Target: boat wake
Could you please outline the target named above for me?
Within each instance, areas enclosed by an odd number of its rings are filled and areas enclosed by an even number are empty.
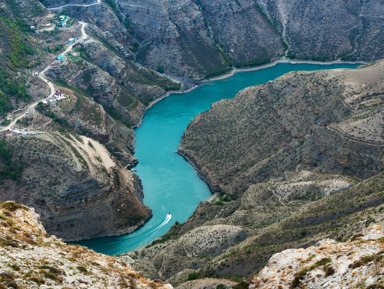
[[[171,213],[168,213],[164,221],[159,225],[150,231],[151,235],[152,234],[156,232],[166,225],[171,219],[172,217]]]
[[[141,238],[140,239],[141,241],[142,237],[147,237],[157,232],[158,231],[167,224],[168,224],[172,217],[172,214],[168,213],[164,220],[158,225],[156,226],[152,229],[136,235],[130,236],[128,235],[125,239]]]

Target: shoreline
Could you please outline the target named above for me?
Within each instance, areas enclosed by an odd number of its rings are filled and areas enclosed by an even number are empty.
[[[362,61],[343,61],[339,59],[331,61],[324,62],[320,61],[304,60],[292,60],[285,57],[282,57],[282,58],[272,61],[268,63],[256,66],[243,68],[232,68],[232,70],[225,74],[215,77],[204,80],[202,80],[202,83],[213,81],[222,80],[233,76],[237,73],[242,72],[255,71],[273,67],[281,63],[296,64],[307,64],[322,65],[345,64],[365,64],[368,62]]]
[[[201,169],[193,157],[183,150],[179,144],[178,150],[174,153],[178,154],[184,158],[193,168],[197,173],[199,177],[208,187],[210,192],[211,192],[211,196],[206,200],[204,201],[210,201],[214,199],[218,194],[221,191],[219,186],[218,185],[214,185],[206,172],[202,171]]]
[[[137,124],[132,126],[132,129],[135,129],[141,126],[143,119],[147,110],[157,103],[163,100],[172,94],[182,94],[187,93],[191,91],[200,86],[200,85],[197,85],[197,84],[186,90],[181,90],[175,91],[173,90],[165,92],[164,94],[157,98],[151,101],[145,108],[143,114],[140,119],[140,120]],[[184,84],[181,82],[182,88]]]
[[[339,59],[325,62],[321,61],[303,60],[294,60],[283,57],[265,64],[260,65],[251,67],[241,68],[232,68],[232,70],[222,75],[221,75],[207,79],[196,81],[194,85],[190,89],[183,90],[184,83],[170,76],[164,74],[162,75],[174,81],[180,82],[182,86],[181,90],[173,91],[168,91],[159,97],[153,100],[145,107],[144,112],[140,120],[136,125],[132,126],[133,129],[140,127],[143,119],[147,110],[151,108],[156,103],[166,98],[172,94],[182,94],[187,93],[199,87],[203,84],[208,82],[221,80],[232,77],[237,73],[242,72],[255,71],[273,67],[281,63],[296,64],[307,64],[322,65],[345,64],[360,64],[362,65],[368,63],[365,61],[343,61]]]

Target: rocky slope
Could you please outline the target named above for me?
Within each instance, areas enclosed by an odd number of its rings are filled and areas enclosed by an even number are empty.
[[[250,185],[275,179],[284,179],[284,172],[306,170],[342,174],[364,178],[374,175],[384,168],[382,157],[384,148],[383,135],[383,100],[384,88],[381,83],[384,76],[384,61],[355,70],[342,70],[311,72],[292,72],[266,84],[248,88],[240,92],[234,99],[221,101],[212,105],[210,110],[199,115],[191,122],[181,141],[180,152],[198,168],[203,178],[207,180],[213,190],[217,192],[224,192],[232,197],[244,193]]]
[[[89,28],[91,29],[86,29],[87,33],[93,33],[94,38],[88,38],[79,44],[75,49],[79,50],[81,54],[81,59],[73,62],[68,62],[54,69],[48,71],[47,76],[59,84],[79,89],[86,95],[90,96],[98,103],[102,104],[105,109],[116,118],[124,121],[135,127],[141,120],[144,114],[146,105],[155,99],[163,95],[170,90],[176,90],[180,89],[180,85],[154,72],[139,66],[133,62],[125,59],[121,52],[117,51],[112,47],[108,47],[103,44],[104,38],[108,36],[94,27]]]
[[[109,36],[95,27],[88,27],[71,17],[67,27],[54,28],[58,16],[51,13],[37,1],[10,0],[1,3],[0,14],[1,43],[0,50],[0,123],[5,126],[20,113],[27,113],[13,128],[27,130],[15,133],[2,131],[0,135],[0,201],[15,200],[35,208],[49,232],[67,240],[77,240],[128,233],[142,225],[151,217],[151,210],[142,204],[143,194],[140,180],[128,169],[138,162],[134,157],[134,136],[132,128],[140,122],[147,105],[156,98],[165,95],[167,91],[181,88],[178,83],[134,63],[119,46],[105,41]],[[52,93],[42,77],[46,77],[55,82],[55,89],[63,92],[66,98],[47,105],[39,104],[36,108],[24,109],[27,105],[47,97]],[[48,66],[59,55],[64,52],[69,38],[81,39],[58,66]],[[47,67],[45,73],[37,74]],[[89,38],[87,32],[95,36]]]
[[[380,226],[375,225],[370,227],[355,235],[347,243],[339,243],[331,239],[323,239],[313,246],[303,249],[289,249],[272,256],[267,265],[251,282],[250,288],[364,288],[382,288],[383,284],[382,280],[384,275],[383,256],[383,248],[384,232]]]
[[[78,92],[63,88],[67,98],[58,102],[58,105],[50,107],[39,105],[36,110],[23,120],[18,126],[27,130],[30,134],[3,133],[1,137],[3,151],[0,159],[1,181],[2,182],[0,200],[16,200],[26,205],[33,206],[40,215],[48,231],[67,240],[76,240],[102,236],[115,235],[131,232],[146,221],[151,215],[151,211],[142,204],[143,194],[139,178],[120,163],[132,164],[137,161],[132,157],[133,147],[133,135],[131,130],[123,124],[115,120],[106,113],[102,106]]]
[[[379,56],[377,59],[382,58],[378,49],[378,45],[383,42],[383,37],[378,31],[382,28],[378,28],[383,25],[383,20],[380,16],[384,8],[383,4],[375,1],[360,1],[356,2],[344,1],[326,1],[322,2],[314,1],[280,1],[260,0],[260,4],[274,25],[277,26],[288,46],[287,54],[291,57],[318,60],[329,60],[339,56],[343,59],[360,59],[373,60],[374,55]]]
[[[339,58],[346,60],[375,60],[383,57],[381,46],[383,39],[381,33],[384,23],[381,15],[384,8],[382,3],[375,1],[360,1],[356,2],[336,1],[278,1],[260,0],[256,1],[242,0],[228,2],[223,0],[209,1],[203,0],[163,1],[109,0],[100,4],[87,7],[66,7],[66,13],[96,25],[100,30],[108,33],[107,42],[120,48],[130,57],[147,67],[170,75],[197,80],[223,73],[234,67],[255,65],[279,58],[284,55],[293,58],[319,60],[331,60]],[[79,1],[45,0],[41,2],[50,8],[69,3],[79,3]],[[88,0],[84,4],[93,2]]]
[[[308,247],[325,238],[333,238],[339,241],[344,241],[373,222],[383,223],[383,199],[384,174],[382,173],[353,185],[357,181],[350,180],[351,188],[345,190],[345,184],[340,186],[340,176],[327,177],[328,181],[324,183],[324,176],[302,174],[282,183],[272,182],[253,186],[238,201],[223,202],[217,199],[212,202],[205,202],[200,205],[190,219],[184,224],[175,224],[167,234],[148,245],[135,251],[121,256],[122,260],[129,262],[137,269],[154,278],[160,277],[176,284],[184,282],[192,272],[197,278],[214,277],[232,278],[236,276],[248,277],[258,273],[273,254],[289,248]],[[310,194],[300,198],[300,190],[306,191],[311,178],[316,181],[317,185],[328,183],[327,190],[324,186],[322,190],[334,193],[316,201],[310,201]],[[236,232],[241,233],[241,239],[227,238],[222,246],[222,238],[215,238],[214,233],[219,228],[231,228],[232,236]],[[207,244],[211,251],[188,250],[188,244]],[[298,192],[297,199],[286,200],[277,198],[275,194],[284,190],[292,197]],[[267,188],[276,187],[272,191]],[[328,191],[330,187],[334,191]]]
[[[228,280],[222,279],[206,278],[204,279],[188,281],[177,286],[176,288],[179,289],[209,289],[213,289],[218,287],[223,289],[226,288],[232,288],[237,285],[236,282],[235,282]]]
[[[151,288],[172,289],[171,285],[165,284],[159,280],[152,281],[144,278],[142,274],[134,271],[130,266],[115,258],[97,253],[84,247],[68,245],[54,236],[48,235],[33,208],[28,208],[12,202],[0,203],[0,288],[130,288]]]
[[[345,240],[374,221],[383,221],[383,135],[382,122],[383,106],[382,97],[384,88],[381,81],[384,74],[384,62],[379,62],[353,70],[344,70],[309,72],[293,72],[266,84],[245,89],[234,98],[213,104],[212,109],[197,116],[187,129],[181,143],[182,154],[192,161],[217,194],[211,201],[201,203],[195,212],[185,224],[176,224],[166,235],[134,253],[129,254],[134,266],[153,277],[160,277],[177,283],[186,279],[192,271],[200,277],[250,276],[260,271],[273,253],[292,247],[307,247],[326,237]],[[212,231],[219,226],[230,226],[232,232],[241,232],[241,239],[226,239],[226,247],[222,246],[219,239],[212,239]],[[215,250],[194,253],[190,251],[185,238],[191,243],[210,244]]]

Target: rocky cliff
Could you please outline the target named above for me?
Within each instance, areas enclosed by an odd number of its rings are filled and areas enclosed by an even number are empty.
[[[378,50],[378,44],[383,42],[382,35],[378,32],[383,25],[383,21],[380,16],[384,8],[383,4],[375,1],[327,1],[323,2],[313,1],[277,1],[261,0],[258,1],[268,17],[281,33],[282,37],[287,45],[287,55],[292,58],[297,58],[317,60],[330,60],[336,58],[341,58],[346,60],[361,59],[370,60],[383,58]]]
[[[33,209],[11,202],[0,203],[0,288],[7,288],[135,288],[154,288],[169,289],[173,287],[158,280],[152,281],[144,278],[142,274],[134,271],[130,266],[115,258],[97,253],[84,247],[65,244],[61,239],[47,234],[38,216]]]
[[[383,39],[381,33],[384,23],[381,16],[384,7],[382,3],[375,1],[328,1],[324,2],[312,1],[272,1],[264,0],[252,1],[248,0],[228,1],[220,0],[212,1],[198,0],[171,1],[167,0],[158,1],[111,0],[87,7],[66,6],[66,13],[93,24],[103,31],[108,33],[107,42],[121,47],[127,55],[147,67],[173,76],[184,77],[196,80],[221,74],[235,67],[251,66],[271,61],[285,55],[292,58],[326,61],[340,58],[344,60],[375,60],[383,57],[381,46]],[[46,7],[55,7],[69,3],[79,3],[79,1],[61,1],[43,0]],[[90,1],[84,3],[95,3]]]
[[[131,172],[122,167],[99,142],[84,136],[74,134],[56,132],[46,132],[33,136],[22,136],[10,135],[4,138],[5,147],[11,154],[10,163],[16,163],[23,168],[19,176],[15,178],[6,178],[2,180],[2,187],[1,200],[16,200],[26,205],[34,207],[41,216],[43,222],[49,232],[68,240],[77,240],[103,236],[114,235],[131,232],[146,221],[151,215],[150,210],[142,204],[143,195],[139,179]]]
[[[384,232],[380,226],[375,225],[370,227],[355,235],[348,242],[340,243],[331,239],[325,239],[320,241],[313,246],[303,249],[289,249],[277,254],[273,255],[268,262],[267,266],[252,280],[250,288],[364,288],[379,288],[383,287],[382,279],[384,274],[383,259],[383,242]]]

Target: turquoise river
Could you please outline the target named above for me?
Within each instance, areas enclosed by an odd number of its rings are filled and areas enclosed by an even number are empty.
[[[233,98],[238,91],[250,86],[264,83],[274,79],[290,71],[344,68],[354,68],[358,65],[346,64],[320,65],[312,64],[296,64],[280,63],[275,66],[259,70],[240,72],[229,78],[205,83],[201,86],[187,93],[181,94],[173,94],[151,107],[146,113],[141,126],[135,130],[136,136],[136,151],[135,156],[140,162],[135,168],[142,181],[144,192],[144,204],[153,209],[153,217],[142,227],[133,233],[116,237],[107,237],[78,242],[98,252],[110,255],[120,254],[125,252],[134,250],[138,247],[146,244],[166,233],[175,222],[184,222],[189,218],[200,202],[208,199],[211,195],[209,188],[198,176],[192,166],[176,153],[181,138],[190,121],[198,114],[209,109],[211,104],[222,99]],[[171,212],[171,218],[167,215]]]

